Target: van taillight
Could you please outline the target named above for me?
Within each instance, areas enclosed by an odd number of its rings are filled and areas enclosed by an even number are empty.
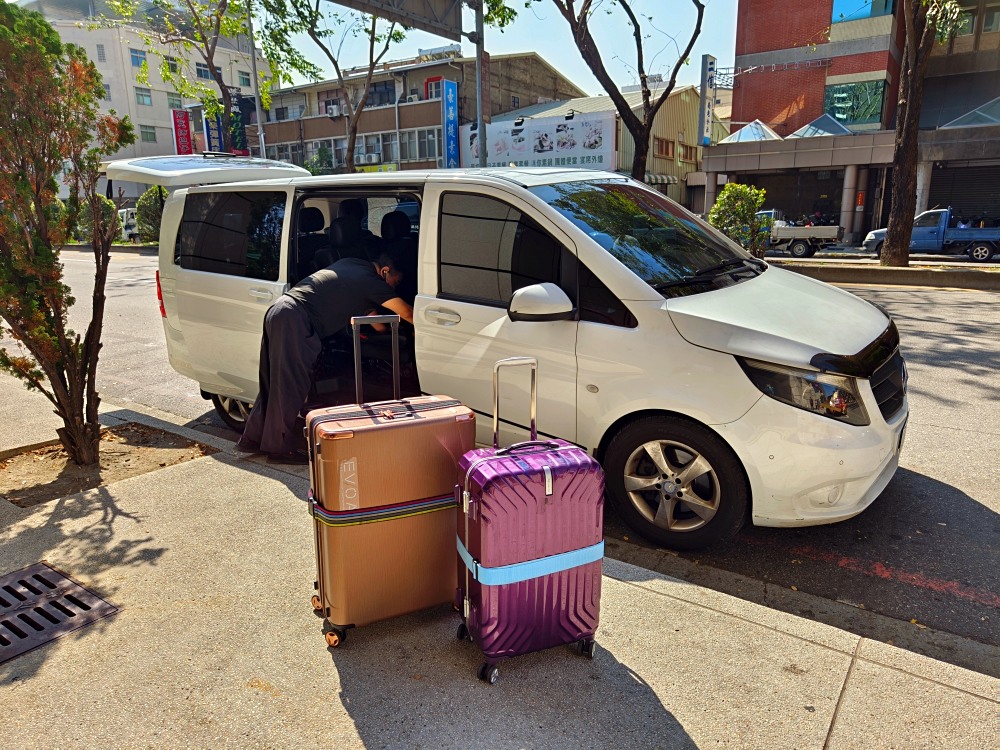
[[[167,317],[163,303],[163,300],[160,282],[159,271],[157,270],[155,275],[156,281],[156,288],[157,296],[161,317],[165,318]]]

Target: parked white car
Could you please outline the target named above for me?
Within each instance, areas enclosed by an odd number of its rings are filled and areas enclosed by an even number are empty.
[[[419,204],[419,230],[413,237],[419,270],[414,307],[414,348],[420,390],[459,398],[479,414],[479,441],[491,442],[492,372],[495,361],[514,355],[538,358],[538,432],[578,443],[599,458],[606,471],[608,497],[630,526],[659,545],[694,549],[733,536],[747,518],[761,526],[799,526],[840,521],[862,512],[882,492],[896,470],[907,417],[906,375],[896,327],[884,311],[846,292],[755,259],[703,222],[659,193],[620,175],[567,168],[411,171],[270,180],[177,189],[165,204],[160,240],[159,281],[168,354],[173,367],[194,380],[232,422],[256,397],[262,320],[267,307],[309,268],[304,250],[320,244],[336,256],[329,229],[347,201],[364,202],[371,230],[378,235],[378,217],[400,204]],[[526,439],[528,388],[527,376],[502,389],[501,441]],[[191,170],[191,184],[224,180],[226,161]]]

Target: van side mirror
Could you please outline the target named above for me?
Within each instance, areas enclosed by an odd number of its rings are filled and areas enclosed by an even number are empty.
[[[513,295],[507,309],[508,317],[514,322],[538,322],[576,319],[577,312],[567,294],[555,284],[547,282],[532,285],[518,289]]]

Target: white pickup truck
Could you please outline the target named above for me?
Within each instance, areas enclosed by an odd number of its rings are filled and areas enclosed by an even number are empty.
[[[810,257],[820,250],[828,246],[837,244],[843,237],[843,226],[796,226],[787,221],[781,211],[774,209],[757,212],[757,216],[766,216],[771,219],[770,242],[770,249],[786,251],[794,257]]]
[[[563,168],[457,169],[294,178],[294,166],[265,161],[256,172],[252,160],[153,157],[109,164],[108,177],[152,184],[166,180],[176,188],[163,207],[157,286],[169,361],[219,406],[250,403],[256,398],[262,321],[267,308],[317,262],[342,255],[351,220],[363,221],[375,242],[402,242],[412,254],[414,325],[408,341],[419,392],[450,395],[477,412],[478,442],[492,444],[492,376],[495,361],[517,355],[538,360],[537,433],[569,440],[591,451],[604,465],[608,498],[629,525],[663,546],[692,549],[732,537],[746,520],[771,527],[824,524],[852,517],[873,503],[896,471],[908,409],[898,330],[884,311],[842,290],[755,259],[730,240],[660,193],[619,174]],[[505,444],[526,438],[529,410],[528,375],[501,390],[500,440]],[[220,185],[228,172],[241,182]]]

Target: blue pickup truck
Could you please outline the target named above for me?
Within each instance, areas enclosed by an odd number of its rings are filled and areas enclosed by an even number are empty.
[[[971,260],[983,262],[989,260],[996,255],[1000,255],[1000,227],[972,227],[968,228],[957,226],[958,222],[952,218],[952,209],[924,211],[914,219],[910,245],[910,253],[967,254]],[[880,253],[886,234],[886,229],[878,229],[868,233],[864,241],[864,247],[867,251]]]

